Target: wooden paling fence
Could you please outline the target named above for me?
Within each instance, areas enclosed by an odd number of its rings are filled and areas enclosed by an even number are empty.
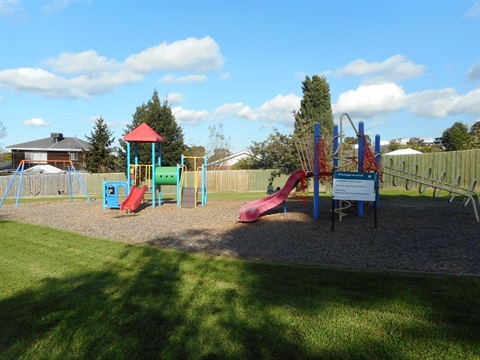
[[[445,171],[445,178],[443,182],[453,184],[460,175],[460,187],[468,187],[473,179],[477,179],[477,189],[480,189],[480,149],[474,150],[398,156],[382,156],[382,163],[396,167],[403,162],[407,172],[415,163],[418,167],[418,173],[422,174],[427,167],[432,168],[431,178],[437,178]],[[266,192],[272,170],[208,170],[207,174],[208,192]],[[30,174],[23,176],[22,187],[20,191],[20,197],[46,197],[64,195],[69,195],[69,183],[68,174]],[[86,188],[89,195],[101,195],[103,191],[102,186],[103,177],[108,181],[126,181],[125,173],[115,173],[93,174],[79,172],[78,175]],[[13,175],[0,176],[0,197],[4,195]],[[84,196],[83,191],[76,177],[73,177],[72,186],[74,196]],[[15,198],[19,188],[19,176],[17,178],[9,191],[7,198]],[[273,180],[273,187],[283,187],[289,175],[282,175]],[[393,178],[385,175],[382,187],[387,188],[393,188]],[[175,186],[162,186],[162,193],[169,194],[175,194]],[[186,176],[193,178],[194,174],[187,172]]]
[[[460,187],[469,187],[474,179],[477,179],[477,188],[479,187],[480,177],[480,149],[471,150],[448,152],[442,152],[396,156],[383,155],[381,161],[386,166],[396,169],[404,168],[406,172],[418,171],[418,175],[424,174],[429,169],[431,169],[430,177],[433,179],[438,179],[445,173],[443,183],[454,184],[460,175],[459,184]],[[383,186],[389,188],[394,187],[394,180],[392,176],[385,176]],[[419,170],[414,170],[415,166]]]
[[[266,192],[269,179],[273,170],[214,170],[207,171],[208,183],[208,192]],[[22,181],[22,185],[20,191],[20,197],[37,197],[68,196],[70,192],[68,174],[24,174]],[[100,173],[96,174],[84,173],[78,173],[79,176],[89,195],[95,196],[103,194],[103,181],[104,177],[108,181],[126,181],[126,177],[124,173]],[[2,198],[12,179],[13,175],[7,176],[0,176],[0,195]],[[73,196],[84,196],[82,188],[76,177],[73,177],[72,184]],[[20,183],[20,178],[18,175],[9,191],[7,198],[15,198],[17,194]],[[288,177],[287,175],[282,175],[274,179],[273,184],[274,187],[283,187]],[[160,188],[163,194],[176,194],[175,186],[169,185],[164,185]],[[194,172],[186,172],[187,181],[193,182]]]

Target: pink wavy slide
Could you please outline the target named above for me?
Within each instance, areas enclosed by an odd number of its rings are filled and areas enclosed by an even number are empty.
[[[240,211],[239,220],[241,222],[252,222],[257,221],[262,214],[267,211],[281,204],[285,200],[296,185],[302,178],[306,176],[305,171],[301,170],[298,170],[291,174],[283,188],[275,193],[266,197],[249,203],[241,207]]]
[[[143,187],[132,186],[129,195],[121,204],[120,210],[129,210],[134,211],[138,208],[144,197],[145,193],[148,188],[146,185],[142,186]]]

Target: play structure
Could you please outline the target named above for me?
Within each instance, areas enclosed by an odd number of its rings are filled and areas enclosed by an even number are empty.
[[[82,181],[75,168],[72,161],[63,161],[57,160],[53,161],[43,160],[22,160],[16,170],[9,184],[5,193],[0,202],[0,207],[2,206],[8,194],[12,187],[15,183],[18,175],[19,181],[17,185],[17,191],[16,198],[15,207],[18,207],[19,202],[22,188],[23,179],[25,171],[25,165],[30,164],[50,164],[48,163],[62,164],[67,169],[69,189],[70,201],[73,201],[73,174],[78,182],[88,201],[91,201],[89,196]]]
[[[430,186],[435,197],[442,191],[448,192],[450,203],[458,196],[463,198],[464,207],[471,203],[476,221],[480,222],[477,206],[480,206],[480,197],[475,191],[477,180],[473,179],[469,187],[460,187],[460,176],[457,176],[452,185],[445,182],[446,174],[443,170],[437,178],[432,178],[432,169],[428,166],[421,175],[418,174],[419,166],[413,163],[407,171],[405,162],[401,162],[394,167],[391,157],[386,165],[381,163],[380,146],[380,135],[375,135],[375,147],[373,152],[364,132],[364,122],[359,122],[358,131],[349,115],[345,113],[340,117],[339,125],[334,125],[332,143],[328,144],[327,140],[322,137],[320,126],[317,122],[314,126],[314,138],[296,141],[296,146],[302,168],[294,172],[280,192],[244,205],[240,208],[239,222],[252,222],[258,220],[263,213],[281,204],[289,195],[292,190],[302,182],[302,178],[313,177],[313,219],[320,219],[320,184],[329,182],[332,186],[332,231],[334,220],[334,214],[338,215],[340,222],[345,215],[345,210],[355,205],[359,217],[364,216],[364,203],[368,201],[374,205],[376,226],[376,211],[380,204],[380,185],[385,176],[393,176],[393,185],[398,185],[405,180],[405,188],[409,191],[416,183],[421,194]],[[357,139],[355,146],[344,144],[344,133],[343,124],[347,119]]]
[[[288,179],[286,184],[279,192],[262,199],[254,201],[243,206],[240,210],[239,221],[244,222],[252,222],[258,220],[263,213],[277,206],[286,200],[292,190],[300,184],[305,184],[305,179],[313,176],[313,219],[320,219],[320,183],[334,179],[334,173],[340,170],[344,172],[356,173],[370,172],[375,173],[380,171],[381,167],[379,160],[372,152],[364,134],[364,124],[360,122],[358,131],[349,117],[350,122],[358,138],[357,151],[349,156],[344,153],[342,143],[343,135],[343,115],[339,125],[334,126],[332,151],[331,152],[325,140],[321,135],[320,126],[317,122],[314,126],[314,138],[296,141],[296,146],[302,168],[294,172]],[[333,199],[331,212],[339,214],[341,220],[345,214],[344,210],[352,206],[353,201]],[[364,207],[362,201],[356,201],[358,216],[363,216]],[[375,204],[378,204],[378,182],[375,181],[374,188]],[[380,143],[378,134],[376,144]]]
[[[176,202],[178,207],[195,208],[199,202],[204,206],[207,202],[207,175],[206,171],[207,157],[181,156],[180,164],[168,167],[162,166],[162,158],[161,145],[165,140],[146,124],[144,123],[124,137],[127,147],[127,170],[128,178],[126,182],[103,180],[103,209],[119,209],[129,211],[136,211],[149,191],[151,195],[151,205],[155,207],[163,204],[162,186],[176,186]],[[139,154],[138,147],[139,143],[151,143],[151,164],[139,164]],[[186,160],[192,163],[193,171],[188,171]],[[190,182],[187,173],[193,174],[193,178]],[[124,200],[120,201],[122,195],[126,196]],[[133,163],[132,162],[132,150],[134,150]]]

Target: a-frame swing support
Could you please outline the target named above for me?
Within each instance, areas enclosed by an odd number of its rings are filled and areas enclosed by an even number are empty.
[[[0,207],[2,206],[11,188],[15,181],[16,177],[20,174],[20,179],[17,191],[15,207],[18,207],[22,186],[25,164],[29,162],[40,163],[39,160],[32,161],[26,160],[22,160],[16,170],[7,188],[7,189],[0,202]],[[62,162],[67,165],[69,183],[70,197],[70,201],[73,201],[73,193],[72,170],[75,175],[82,189],[85,194],[88,201],[91,202],[91,200],[81,179],[76,171],[75,167],[71,161],[58,161],[57,159],[56,163]],[[48,163],[48,161],[43,161],[42,163]]]

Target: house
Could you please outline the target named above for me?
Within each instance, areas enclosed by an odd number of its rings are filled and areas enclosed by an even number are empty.
[[[252,155],[249,151],[245,150],[244,150],[242,151],[241,151],[221,159],[208,163],[208,168],[211,170],[215,169],[218,170],[224,170],[229,169],[239,161],[243,159],[245,159],[251,157]]]
[[[89,142],[73,137],[64,137],[62,133],[51,133],[50,137],[27,142],[14,145],[6,146],[6,149],[10,149],[12,154],[12,169],[16,169],[22,160],[28,160],[24,167],[27,168],[35,165],[47,163],[65,171],[66,167],[65,161],[71,160],[76,170],[82,170],[85,165],[85,151],[89,150],[90,146]]]

